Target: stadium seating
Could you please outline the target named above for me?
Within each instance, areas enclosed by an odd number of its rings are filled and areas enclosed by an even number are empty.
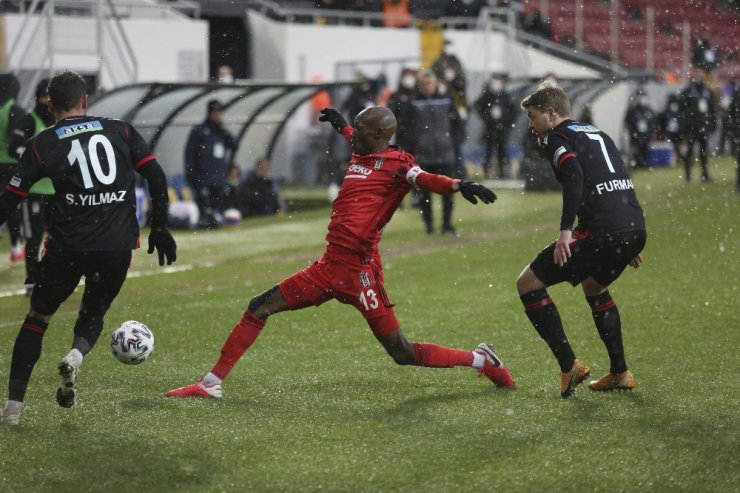
[[[618,44],[617,60],[629,68],[648,68],[649,58],[646,52],[649,48],[648,34],[648,8],[652,7],[654,15],[652,39],[654,44],[652,61],[655,68],[681,69],[684,58],[683,28],[685,21],[690,24],[692,40],[699,37],[707,39],[718,47],[723,62],[718,69],[719,77],[737,75],[740,71],[740,16],[733,12],[719,7],[716,1],[682,0],[622,0],[619,4],[619,12],[614,15],[611,11],[610,3],[597,0],[530,0],[524,3],[524,16],[541,11],[549,20],[554,40],[571,44],[577,39],[576,10],[583,14],[583,41],[585,49],[610,59],[614,58],[611,43],[612,22],[617,22]]]

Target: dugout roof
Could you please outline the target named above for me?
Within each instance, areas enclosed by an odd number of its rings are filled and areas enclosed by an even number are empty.
[[[132,123],[150,145],[151,149],[168,173],[182,173],[183,156],[188,136],[192,127],[203,122],[207,115],[207,103],[212,99],[218,99],[224,106],[223,117],[224,126],[239,140],[238,148],[231,160],[241,166],[250,165],[259,156],[271,157],[281,131],[290,117],[299,107],[321,91],[351,88],[352,84],[337,85],[317,84],[180,84],[142,83],[122,87],[100,96],[90,105],[89,114],[121,119]]]

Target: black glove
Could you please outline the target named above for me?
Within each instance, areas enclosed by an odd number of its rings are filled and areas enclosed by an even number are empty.
[[[476,197],[486,204],[493,203],[497,198],[495,193],[487,188],[477,183],[469,181],[460,181],[458,185],[458,189],[461,195],[467,200],[473,204],[477,204],[477,200]]]
[[[341,113],[332,108],[325,108],[319,111],[323,115],[319,117],[319,121],[326,122],[330,122],[337,132],[341,134],[343,128],[348,125]]]
[[[167,265],[171,265],[176,259],[176,254],[177,246],[175,241],[168,229],[160,228],[150,230],[148,241],[148,253],[152,254],[156,247],[159,259],[159,265],[163,266],[166,257]]]

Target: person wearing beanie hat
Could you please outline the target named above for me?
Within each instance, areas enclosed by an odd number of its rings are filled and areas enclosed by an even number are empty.
[[[36,271],[39,260],[39,254],[45,231],[44,213],[45,197],[54,194],[54,188],[50,179],[44,178],[35,184],[29,191],[29,195],[21,204],[20,209],[23,227],[22,236],[25,240],[26,291],[27,295],[31,294],[36,281]],[[48,91],[49,79],[45,78],[37,84],[35,94],[35,105],[33,109],[15,122],[10,129],[9,144],[9,154],[19,160],[25,149],[26,142],[46,128],[55,123],[55,117],[48,107]]]

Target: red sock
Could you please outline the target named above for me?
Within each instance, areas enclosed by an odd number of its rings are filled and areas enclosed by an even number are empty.
[[[412,343],[415,353],[415,366],[446,368],[457,366],[472,366],[474,358],[471,351],[449,348],[434,344],[421,342],[422,343]]]
[[[211,371],[211,373],[224,380],[245,351],[251,346],[264,326],[266,321],[255,316],[251,311],[247,310],[231,332],[223,346],[221,352],[221,356]]]

